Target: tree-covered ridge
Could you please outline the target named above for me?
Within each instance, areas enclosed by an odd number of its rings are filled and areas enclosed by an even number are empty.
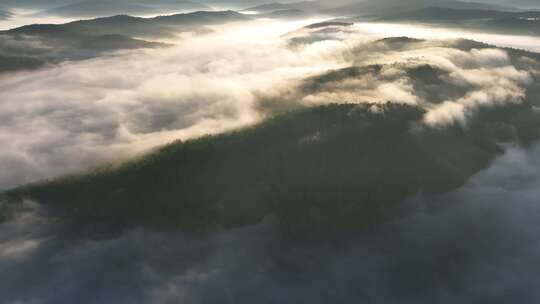
[[[227,134],[217,135],[168,145],[142,158],[121,165],[26,186],[6,192],[4,197],[13,202],[27,197],[61,208],[79,220],[175,227],[184,230],[203,230],[236,227],[256,223],[267,215],[274,214],[287,232],[347,230],[365,227],[389,217],[399,210],[399,203],[418,192],[442,192],[460,186],[471,176],[483,168],[502,151],[497,142],[528,138],[527,130],[540,128],[539,115],[530,110],[530,105],[519,105],[503,110],[488,110],[466,130],[458,126],[441,129],[429,129],[417,124],[423,113],[420,108],[406,105],[345,105],[315,107],[280,115],[259,125]],[[502,138],[499,130],[505,127],[516,128],[515,137]]]
[[[45,13],[54,15],[67,16],[93,17],[94,16],[108,16],[116,14],[151,14],[162,13],[168,11],[183,11],[210,10],[210,7],[201,3],[182,0],[160,0],[156,1],[144,0],[115,0],[111,1],[99,0],[86,0],[81,1],[71,1],[75,3],[71,3],[44,11]]]
[[[194,30],[201,26],[224,23],[234,21],[250,20],[248,16],[232,11],[200,11],[191,13],[167,15],[150,18],[135,17],[127,15],[119,15],[78,21],[62,24],[37,24],[29,25],[1,32],[1,34],[14,35],[48,36],[53,37],[92,35],[101,35],[114,34],[127,36],[150,37],[173,35],[183,31]]]
[[[513,12],[492,10],[474,9],[457,9],[437,7],[423,8],[425,9],[416,10],[385,17],[381,20],[395,22],[414,22],[462,28],[467,29],[474,29],[491,32],[535,36],[540,34],[540,12],[536,11],[523,11]]]
[[[518,50],[500,49],[470,40],[430,41],[398,37],[360,44],[346,52],[351,66],[329,71],[300,80],[286,90],[260,96],[257,103],[259,110],[270,118],[257,125],[230,133],[210,136],[170,144],[138,159],[94,171],[20,187],[4,194],[7,201],[16,202],[28,198],[65,210],[68,216],[82,221],[115,223],[121,225],[144,225],[173,227],[187,231],[209,230],[242,226],[259,222],[266,216],[274,215],[285,231],[292,233],[360,229],[394,216],[406,199],[420,192],[445,192],[460,186],[490,163],[492,159],[503,152],[502,144],[528,145],[540,137],[539,88],[535,68],[538,64],[538,54]],[[434,55],[432,60],[407,55],[419,51]],[[435,113],[441,121],[433,124],[425,118]],[[375,64],[365,64],[371,54],[382,62]]]

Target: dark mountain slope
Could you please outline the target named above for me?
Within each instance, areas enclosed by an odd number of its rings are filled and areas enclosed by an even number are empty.
[[[155,48],[168,46],[167,44],[147,41],[136,39],[121,35],[113,34],[105,35],[63,35],[55,36],[44,35],[40,37],[0,35],[0,73],[22,70],[29,70],[39,68],[48,64],[55,64],[67,60],[82,60],[101,56],[108,52],[119,50],[146,48]]]
[[[293,9],[300,10],[311,13],[326,14],[330,14],[342,17],[345,16],[359,16],[373,18],[379,18],[435,6],[440,7],[458,9],[507,9],[502,7],[482,3],[448,0],[415,0],[405,1],[389,0],[367,1],[355,1],[351,0],[331,1],[320,0],[318,1],[307,1],[284,4],[280,3],[271,3],[250,8],[246,10],[268,13],[272,11]]]
[[[116,16],[77,21],[59,25],[51,24],[37,24],[25,26],[6,31],[0,32],[0,35],[18,35],[47,36],[48,38],[69,37],[85,35],[96,35],[115,34],[128,36],[145,37],[167,36],[186,31],[202,30],[199,27],[207,25],[219,24],[228,22],[249,20],[249,17],[233,11],[207,12],[202,11],[198,12],[155,17],[156,18],[144,18],[121,15]]]
[[[33,57],[27,56],[8,56],[0,55],[0,72],[9,72],[21,70],[27,70],[36,69],[41,67],[47,63],[42,60]]]
[[[455,9],[436,7],[432,7],[395,15],[383,19],[384,21],[415,22],[448,26],[459,27],[468,29],[473,28],[493,32],[530,35],[540,35],[540,12],[536,11],[518,12],[507,12],[488,10],[477,10]]]
[[[494,19],[517,18],[517,19],[540,18],[540,12],[535,11],[519,12],[512,12],[489,10],[467,9],[454,9],[438,7],[430,7],[425,9],[409,12],[398,16],[388,17],[388,19],[409,18],[413,20],[463,20],[486,19]]]
[[[540,3],[536,0],[478,0],[478,2],[486,3],[491,4],[516,7],[524,9],[540,9]]]
[[[448,100],[456,100],[477,89],[459,81],[448,81],[448,75],[453,72],[432,64],[407,61],[372,65],[354,65],[308,78],[274,98],[260,98],[260,108],[270,113],[285,112],[253,127],[230,133],[170,144],[144,157],[119,165],[22,187],[4,193],[6,200],[15,203],[27,198],[58,207],[78,222],[103,222],[121,225],[146,225],[172,227],[188,231],[237,227],[258,222],[266,216],[273,214],[286,232],[302,236],[304,232],[314,236],[335,231],[355,231],[397,215],[404,200],[419,192],[444,192],[458,187],[489,164],[492,159],[504,151],[500,143],[528,145],[540,137],[539,84],[536,74],[531,74],[525,94],[513,102],[496,103],[471,109],[466,122],[429,126],[423,120],[427,111]],[[354,100],[357,104],[328,105],[309,108],[297,101],[327,93],[337,102],[348,102],[337,98],[352,87],[340,84],[354,83],[353,90],[363,83],[385,84],[397,75],[402,82],[408,82],[425,102],[406,106],[398,98],[372,103]],[[401,37],[391,38],[360,45],[350,56],[364,60],[366,53],[417,49],[428,47],[478,51],[492,46],[466,40],[432,42]],[[509,65],[526,70],[538,62],[540,55],[517,50],[507,50]],[[388,74],[389,69],[401,72]]]
[[[6,31],[0,31],[0,72],[34,68],[50,63],[55,63],[67,60],[78,60],[100,56],[105,52],[127,49],[164,47],[166,44],[137,39],[133,37],[143,37],[152,38],[175,35],[181,32],[190,31],[199,32],[208,30],[204,26],[235,21],[248,20],[247,16],[231,11],[223,12],[199,12],[158,17],[154,18],[141,18],[124,15],[88,20],[84,20],[63,24],[37,24],[25,26]]]
[[[493,127],[498,124],[508,124],[518,129],[539,127],[538,114],[531,110],[529,105],[517,105],[504,111],[488,110],[466,131],[457,126],[444,129],[425,129],[416,124],[424,112],[416,107],[389,104],[374,113],[369,105],[330,105],[294,112],[274,118],[258,126],[236,132],[168,145],[141,159],[132,161],[123,165],[18,188],[5,194],[10,202],[29,197],[61,208],[79,220],[109,222],[119,224],[141,224],[177,227],[184,230],[204,230],[225,227],[235,227],[258,222],[267,214],[275,214],[285,231],[296,234],[363,228],[395,214],[403,200],[419,191],[436,192],[446,191],[461,185],[471,176],[486,166],[501,150],[495,143],[499,138]]]
[[[108,16],[118,14],[144,14],[165,13],[169,11],[178,11],[210,10],[210,7],[199,3],[188,1],[183,1],[161,0],[156,1],[140,0],[115,0],[111,1],[101,0],[89,0],[70,4],[52,9],[45,12],[48,14],[66,16],[92,17],[99,16]]]

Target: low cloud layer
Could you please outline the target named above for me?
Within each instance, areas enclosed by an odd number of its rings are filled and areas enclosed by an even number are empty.
[[[388,41],[373,42],[381,37],[360,26],[295,30],[318,20],[305,20],[294,22],[274,22],[260,20],[219,27],[211,34],[172,41],[176,46],[164,49],[123,52],[80,62],[69,62],[36,71],[0,75],[0,170],[0,189],[80,170],[140,153],[153,147],[179,139],[183,140],[211,133],[216,133],[257,122],[277,109],[337,102],[395,102],[420,105],[429,109],[424,122],[438,126],[458,122],[463,124],[479,107],[517,103],[522,101],[538,70],[537,60],[522,57],[527,64],[517,65],[507,52],[492,48],[458,48],[450,41],[403,43]],[[360,73],[352,77],[338,74],[344,68],[362,69],[380,64],[381,69]],[[418,73],[430,66],[440,83],[430,83],[431,79],[419,80]],[[312,77],[326,73],[336,69],[336,80],[315,83]],[[294,37],[306,38],[294,47],[290,42]]]
[[[54,220],[53,213],[29,202],[25,205],[27,209],[14,220],[0,226],[0,274],[9,280],[0,284],[0,293],[5,303],[73,303],[85,298],[86,303],[215,303],[354,302],[387,303],[391,302],[436,303],[479,302],[502,303],[514,302],[533,303],[539,300],[537,273],[540,246],[537,237],[540,227],[540,210],[537,201],[540,191],[540,176],[536,169],[540,164],[540,146],[525,150],[512,147],[487,170],[476,176],[464,187],[451,193],[434,196],[423,194],[411,199],[401,219],[374,229],[354,238],[330,243],[291,243],[280,238],[269,219],[260,225],[206,236],[153,231],[140,228],[113,235],[98,226],[83,228]]]
[[[125,53],[98,59],[69,63],[35,72],[12,74],[0,76],[1,103],[0,108],[0,141],[4,147],[0,155],[0,188],[55,175],[91,166],[120,155],[134,154],[159,144],[226,130],[258,121],[262,117],[253,108],[257,94],[287,84],[290,80],[339,66],[340,61],[331,50],[307,50],[301,53],[292,51],[283,46],[279,34],[300,27],[302,23],[246,24],[236,27],[220,29],[214,34],[177,41],[178,45],[173,48]]]
[[[297,103],[308,105],[337,102],[362,103],[366,102],[377,103],[393,102],[419,106],[425,108],[427,112],[423,120],[426,125],[433,127],[442,127],[458,123],[466,127],[469,118],[473,117],[478,109],[524,103],[528,89],[536,86],[535,79],[538,69],[538,63],[535,59],[520,55],[509,55],[508,51],[465,40],[417,40],[405,38],[390,38],[373,42],[361,43],[343,51],[352,66],[345,69],[332,71],[321,76],[308,79],[294,89],[268,97],[266,103]],[[305,46],[316,42],[309,41],[308,37],[316,37],[317,44],[326,41],[347,41],[359,35],[347,26],[344,31],[317,30],[314,34],[301,32],[291,38],[291,41],[303,41]]]

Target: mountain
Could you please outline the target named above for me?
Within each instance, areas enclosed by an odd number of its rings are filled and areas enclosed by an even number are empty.
[[[226,23],[227,22],[250,20],[248,16],[232,11],[223,11],[215,12],[201,11],[199,12],[161,16],[150,18],[133,17],[126,15],[116,15],[116,16],[77,21],[59,25],[51,24],[37,24],[25,26],[1,32],[0,34],[21,36],[24,35],[43,37],[54,39],[61,37],[71,37],[85,35],[104,35],[113,34],[129,36],[146,37],[155,37],[172,36],[179,32],[192,31],[200,31],[203,26]]]
[[[80,222],[101,222],[122,225],[144,225],[175,228],[186,231],[205,231],[253,224],[272,214],[287,235],[314,237],[340,231],[355,231],[394,217],[405,200],[418,192],[439,193],[459,187],[503,152],[500,143],[529,144],[540,137],[540,103],[536,97],[540,89],[535,77],[522,102],[479,108],[465,126],[457,123],[442,127],[426,127],[421,121],[427,111],[451,97],[466,94],[461,83],[447,81],[449,72],[429,64],[406,63],[402,65],[391,63],[386,65],[351,66],[307,78],[291,93],[293,101],[323,93],[331,93],[336,84],[369,79],[374,82],[384,72],[400,70],[430,105],[419,105],[400,103],[381,103],[333,104],[306,108],[300,105],[294,110],[288,109],[258,125],[230,133],[173,143],[163,147],[144,157],[119,165],[106,167],[93,171],[20,187],[3,193],[5,200],[14,204],[26,198],[37,200],[65,211],[67,216]],[[388,38],[364,47],[370,49],[382,44],[392,50],[408,49],[426,45],[426,41],[403,38]],[[464,51],[487,49],[492,52],[493,46],[460,39],[444,47]],[[526,68],[527,60],[540,60],[540,55],[507,49],[512,61],[521,68]],[[261,108],[274,108],[289,97],[281,96],[276,100],[261,101]]]
[[[133,15],[142,14],[160,14],[170,12],[193,11],[210,10],[210,7],[199,3],[188,1],[158,0],[160,1],[136,0],[117,0],[113,1],[103,0],[89,0],[67,5],[48,10],[44,13],[51,15],[84,17],[109,16],[119,14],[129,14]]]
[[[166,47],[168,44],[147,41],[120,35],[109,34],[109,35],[67,37],[60,37],[54,40],[47,42],[47,46],[43,45],[36,47],[31,41],[23,42],[15,46],[4,46],[4,42],[15,41],[10,37],[0,37],[0,73],[22,70],[30,70],[39,68],[49,64],[53,64],[68,60],[82,60],[100,56],[108,52],[119,50],[146,48]]]
[[[437,24],[447,26],[455,26],[469,29],[474,28],[486,31],[502,32],[506,33],[532,35],[540,35],[540,11],[510,12],[487,10],[453,9],[437,7],[431,7],[423,9],[400,14],[388,17],[382,19],[386,21],[411,22],[418,22],[432,24]]]
[[[158,37],[171,36],[187,31],[198,32],[206,30],[205,26],[249,19],[247,16],[231,11],[221,12],[199,12],[156,17],[152,18],[142,18],[123,15],[78,21],[64,24],[35,24],[0,32],[0,72],[39,67],[47,63],[54,63],[66,60],[77,60],[90,58],[102,55],[105,52],[126,49],[162,47],[166,44],[137,39],[132,37],[144,37],[149,39]]]
[[[284,19],[297,19],[303,17],[307,17],[310,15],[309,14],[303,11],[294,9],[286,9],[284,10],[278,10],[267,13],[259,14],[258,13],[257,17],[267,18]]]
[[[493,20],[502,19],[536,19],[540,18],[540,12],[535,11],[521,12],[512,12],[488,10],[453,9],[438,7],[431,7],[425,9],[414,11],[397,16],[388,17],[387,19],[391,19],[393,18],[397,19],[434,21],[441,20],[447,20],[451,21],[464,20],[487,19]]]
[[[248,10],[266,13],[277,10],[286,10],[291,9],[300,10],[311,13],[328,14],[339,16],[357,16],[375,18],[379,18],[434,6],[446,8],[477,9],[498,9],[503,10],[508,8],[483,3],[469,2],[450,0],[412,0],[408,1],[386,0],[371,1],[367,0],[362,1],[344,0],[331,2],[324,0],[308,1],[284,4],[280,3],[271,3],[246,9]]]
[[[478,0],[478,2],[490,4],[492,4],[504,6],[511,6],[520,8],[525,9],[540,9],[540,2],[536,0]]]
[[[45,65],[45,61],[34,57],[29,56],[5,55],[0,55],[0,72],[8,72],[20,70],[25,70],[36,69]]]
[[[415,107],[392,105],[385,107],[384,117],[369,110],[371,105],[332,105],[296,112],[277,117],[257,127],[233,133],[169,145],[141,160],[131,162],[119,168],[107,169],[86,175],[69,177],[46,183],[29,186],[7,193],[11,201],[21,197],[29,197],[61,207],[83,221],[103,221],[127,224],[165,225],[187,230],[203,230],[255,224],[268,214],[276,213],[280,221],[293,229],[303,228],[303,224],[311,225],[312,220],[350,226],[362,226],[387,216],[386,212],[405,198],[422,189],[429,191],[441,191],[457,187],[469,176],[487,165],[489,161],[500,152],[493,143],[476,141],[474,136],[461,135],[459,129],[417,135],[409,131],[408,125],[419,119],[423,112]]]

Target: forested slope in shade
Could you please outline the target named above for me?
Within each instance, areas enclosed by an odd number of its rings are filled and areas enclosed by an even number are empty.
[[[170,36],[185,31],[195,31],[202,26],[216,24],[220,24],[228,22],[249,20],[249,17],[233,11],[200,11],[191,13],[167,15],[150,18],[135,17],[126,15],[119,15],[86,20],[81,20],[63,24],[34,24],[0,32],[0,34],[7,35],[27,35],[54,38],[89,35],[93,36],[115,34],[120,35],[142,37],[151,37]]]
[[[470,29],[474,29],[491,32],[502,33],[526,35],[531,35],[535,36],[540,34],[540,11],[510,12],[489,10],[467,9],[456,9],[436,7],[430,7],[424,9],[402,13],[383,18],[382,21],[401,22],[414,22],[432,24]]]
[[[89,0],[85,1],[80,1],[63,6],[54,8],[46,11],[45,13],[54,15],[87,17],[100,16],[108,16],[116,14],[155,14],[164,13],[168,11],[179,12],[183,11],[210,10],[210,7],[200,3],[190,1],[174,0],[114,0]]]
[[[118,14],[162,14],[172,12],[182,12],[200,10],[210,10],[210,7],[198,1],[178,0],[1,0],[0,7],[8,10],[12,9],[24,11],[31,11],[37,16],[47,15],[52,16],[85,17],[89,17],[108,16]]]
[[[457,9],[473,9],[496,10],[505,10],[510,9],[507,7],[471,1],[439,0],[410,0],[406,1],[398,0],[359,1],[343,0],[331,1],[321,0],[314,1],[301,1],[289,3],[284,3],[274,2],[252,7],[246,10],[266,13],[279,10],[286,10],[293,9],[311,13],[326,14],[343,17],[347,16],[351,17],[356,16],[360,16],[364,18],[380,18],[409,12],[430,7],[437,7]]]
[[[530,130],[540,130],[540,117],[528,104],[516,105],[502,109],[484,110],[466,130],[458,126],[436,129],[422,127],[418,122],[424,112],[419,107],[391,104],[383,106],[346,104],[316,107],[280,115],[254,127],[230,133],[170,144],[142,158],[121,165],[26,186],[6,192],[5,199],[13,204],[26,197],[67,210],[67,215],[83,222],[109,222],[122,225],[137,224],[173,227],[183,230],[196,231],[235,227],[260,222],[266,215],[274,214],[284,230],[295,235],[318,235],[335,231],[355,231],[393,216],[403,201],[418,192],[443,192],[462,185],[469,177],[488,165],[491,160],[503,151],[495,142],[502,141],[528,142],[533,135]],[[515,128],[515,135],[500,135],[505,128]]]

